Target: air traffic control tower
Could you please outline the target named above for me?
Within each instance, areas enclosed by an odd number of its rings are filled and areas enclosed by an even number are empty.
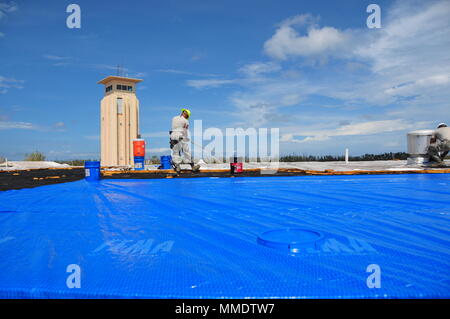
[[[139,101],[136,96],[136,84],[143,80],[117,76],[108,76],[97,83],[105,85],[105,94],[101,102],[101,132],[100,136],[101,150],[101,166],[123,166],[134,165],[133,148],[133,140],[137,138],[139,133]]]

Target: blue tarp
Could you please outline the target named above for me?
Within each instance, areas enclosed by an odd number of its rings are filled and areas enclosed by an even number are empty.
[[[450,298],[450,174],[419,174],[414,175],[339,176],[226,178],[165,179],[155,180],[103,180],[97,183],[89,183],[84,180],[35,188],[0,192],[0,298],[332,298]],[[257,244],[257,236],[267,230],[295,227],[321,232],[325,238],[317,248],[304,250],[295,254]]]

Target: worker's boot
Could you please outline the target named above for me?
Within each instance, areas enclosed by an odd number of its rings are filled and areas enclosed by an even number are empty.
[[[432,162],[429,166],[429,167],[434,168],[444,168],[445,166],[446,165],[442,162]]]
[[[192,172],[198,172],[200,169],[200,165],[196,164],[197,165],[191,164],[192,170]]]
[[[440,163],[438,164],[442,163],[442,158],[441,160],[440,156],[436,155],[430,155],[430,160],[435,163]]]
[[[181,169],[180,165],[174,165],[174,169],[178,176],[181,172]]]

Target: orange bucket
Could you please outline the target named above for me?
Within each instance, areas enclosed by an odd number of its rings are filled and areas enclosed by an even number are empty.
[[[143,157],[145,156],[145,140],[143,139],[137,139],[133,140],[133,150],[134,156]]]

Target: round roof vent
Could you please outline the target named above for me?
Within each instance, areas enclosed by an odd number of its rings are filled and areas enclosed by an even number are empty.
[[[286,250],[292,253],[299,253],[307,249],[318,249],[318,243],[324,238],[323,234],[317,231],[307,229],[299,228],[285,228],[283,229],[276,229],[267,231],[259,235],[257,239],[257,243],[268,247],[280,250]]]

